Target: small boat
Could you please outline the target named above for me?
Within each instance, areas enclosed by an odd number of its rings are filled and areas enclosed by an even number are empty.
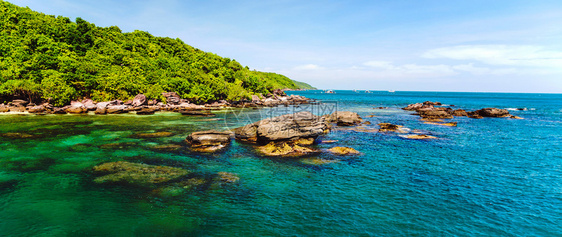
[[[336,93],[332,90],[328,90],[324,93],[330,93],[331,94]]]
[[[390,90],[387,92],[393,93],[396,91],[394,90]]]
[[[366,90],[365,93],[372,93],[368,90]]]

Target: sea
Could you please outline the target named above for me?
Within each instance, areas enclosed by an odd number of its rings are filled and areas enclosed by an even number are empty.
[[[0,236],[562,236],[562,94],[353,91],[338,91],[327,93],[317,90],[287,92],[317,100],[309,105],[257,109],[251,108],[214,111],[216,117],[193,117],[166,112],[143,116],[131,114],[107,115],[56,115],[0,114]],[[321,153],[304,157],[266,157],[257,152],[253,145],[234,141],[223,151],[212,154],[195,153],[186,148],[184,140],[190,133],[209,129],[228,130],[272,116],[308,110],[319,115],[340,111],[357,112],[366,123],[359,129],[337,128],[318,138],[318,143],[312,146]],[[94,166],[116,160],[153,165],[179,167],[191,171],[190,176],[210,179],[220,172],[227,172],[239,178],[233,184],[211,185],[165,193],[124,183],[113,184],[93,182],[99,176],[91,170]],[[456,128],[425,123],[412,112],[400,109],[410,103],[437,101],[452,108],[470,111],[490,107],[508,109],[510,113],[523,119],[499,118],[476,119],[457,117],[448,121],[457,122]],[[427,140],[412,140],[399,133],[377,133],[378,123],[399,124],[412,133],[430,135],[438,138]],[[359,155],[341,156],[332,154],[326,150],[336,146],[350,147],[360,151]],[[171,132],[165,137],[139,137],[138,133]],[[182,146],[175,150],[153,149],[161,145],[170,144]],[[18,137],[4,135],[15,133],[22,135]]]

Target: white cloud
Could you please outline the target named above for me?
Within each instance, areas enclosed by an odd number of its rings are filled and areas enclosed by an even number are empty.
[[[363,65],[375,68],[390,69],[395,69],[391,62],[385,61],[368,61],[364,63],[363,64]]]
[[[293,69],[298,70],[318,70],[323,69],[323,68],[317,65],[313,64],[308,64],[304,65],[297,66]]]
[[[525,45],[463,45],[459,46],[432,49],[421,55],[426,58],[437,59],[471,60],[491,65],[525,67],[548,68],[562,68],[562,51],[549,50],[539,46]]]

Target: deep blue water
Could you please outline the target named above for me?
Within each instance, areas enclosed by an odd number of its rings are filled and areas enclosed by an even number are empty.
[[[338,91],[334,94],[325,94],[320,91],[288,92],[324,101],[319,105],[271,109],[216,112],[216,119],[186,117],[171,112],[147,116],[125,115],[93,116],[59,115],[0,115],[0,133],[24,132],[37,137],[24,139],[0,138],[0,236],[397,236],[412,235],[435,236],[562,236],[562,94],[464,93],[426,92],[366,92]],[[150,147],[160,144],[180,144],[190,132],[209,129],[230,129],[269,115],[304,110],[310,110],[318,114],[330,111],[337,106],[337,110],[358,112],[364,120],[373,123],[365,127],[376,129],[379,122],[389,122],[438,137],[434,140],[408,140],[396,134],[368,133],[349,130],[338,130],[319,138],[323,140],[339,140],[334,144],[318,144],[317,148],[324,149],[336,146],[350,146],[361,152],[359,156],[339,157],[325,152],[315,157],[297,158],[271,158],[259,156],[249,144],[233,142],[227,151],[212,155],[195,154],[183,149],[172,152],[155,151]],[[236,173],[241,179],[236,186],[218,189],[201,189],[170,197],[155,196],[152,192],[128,186],[93,184],[90,169],[100,163],[119,160],[183,167],[201,176],[224,172]],[[492,107],[527,110],[509,110],[513,114],[525,119],[491,118],[480,119],[456,118],[457,128],[425,124],[410,112],[399,109],[409,104],[428,100],[439,102],[468,110]],[[143,139],[130,136],[137,132],[171,131],[176,135],[170,137]],[[122,143],[134,144],[114,149],[104,149],[103,144]],[[339,162],[320,165],[310,163],[317,158]]]

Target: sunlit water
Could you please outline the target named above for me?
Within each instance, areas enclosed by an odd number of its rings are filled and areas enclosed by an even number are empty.
[[[504,94],[482,93],[387,92],[361,93],[339,91],[335,94],[324,94],[319,91],[292,92],[324,101],[326,106],[275,109],[222,111],[213,118],[188,117],[172,113],[159,113],[147,116],[125,115],[0,115],[0,133],[17,132],[29,134],[34,137],[21,139],[0,137],[0,236],[354,236],[455,235],[518,236],[523,235],[562,236],[562,94]],[[407,140],[395,134],[368,133],[346,130],[333,132],[320,138],[324,140],[339,140],[334,144],[319,144],[315,148],[324,149],[336,146],[350,146],[361,152],[359,156],[339,157],[325,152],[315,157],[299,158],[268,158],[257,155],[252,146],[234,141],[225,152],[211,155],[196,154],[184,149],[172,152],[156,151],[152,147],[161,144],[182,144],[188,133],[201,130],[233,128],[269,115],[307,109],[317,113],[329,112],[336,105],[338,110],[354,111],[373,124],[366,126],[376,129],[379,122],[390,122],[436,136],[440,139],[427,141]],[[236,173],[241,179],[238,184],[216,189],[200,189],[174,196],[160,196],[149,190],[129,186],[94,184],[92,167],[101,163],[120,160],[185,168],[202,177],[222,172]],[[459,127],[447,127],[425,124],[409,112],[398,109],[408,104],[427,100],[436,101],[470,110],[487,107],[510,108],[528,108],[509,112],[525,119],[490,118],[482,119],[454,118]],[[170,137],[139,139],[133,134],[160,131],[174,132]],[[340,162],[318,165],[310,163],[316,158]],[[116,142],[123,146],[106,146]]]

